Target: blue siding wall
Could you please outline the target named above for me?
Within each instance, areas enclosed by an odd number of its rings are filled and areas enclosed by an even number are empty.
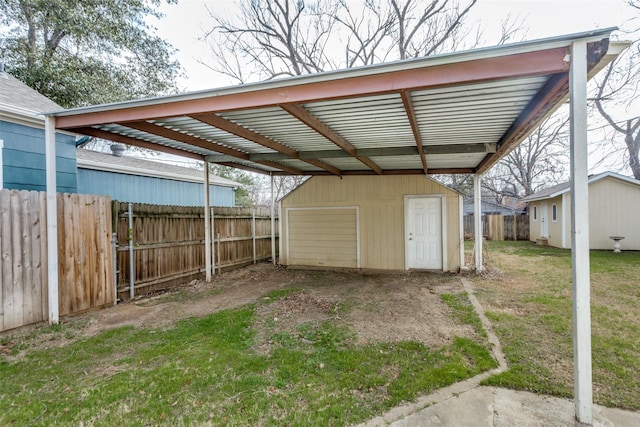
[[[109,195],[111,199],[123,202],[129,202],[181,206],[204,206],[203,184],[150,177],[141,176],[79,168],[78,173],[78,193],[87,194]],[[235,193],[233,188],[210,185],[210,206],[225,206],[229,207],[235,205]]]
[[[2,157],[4,188],[12,189],[46,191],[45,160],[45,130],[19,124],[4,121],[0,121],[0,137],[4,142]],[[75,193],[77,190],[75,137],[63,134],[56,134],[56,148],[57,192]]]

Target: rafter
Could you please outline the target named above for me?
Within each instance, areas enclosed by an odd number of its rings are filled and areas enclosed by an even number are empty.
[[[405,111],[411,127],[418,152],[425,174],[428,174],[428,168],[423,148],[423,143],[420,131],[417,122],[412,100],[411,95],[408,91],[404,90],[400,92],[404,106]]]
[[[431,145],[424,146],[423,149],[426,155],[459,154],[468,154],[491,153],[496,151],[495,144],[487,144],[478,143],[474,144],[453,144]],[[399,147],[373,148],[355,150],[358,156],[377,157],[399,156],[418,155],[418,149],[414,146]],[[310,151],[300,152],[300,160],[315,159],[348,158],[353,157],[341,150],[323,150],[321,151]],[[257,153],[249,155],[249,160],[255,162],[266,160],[277,161],[285,160],[289,158],[279,153]],[[217,155],[206,156],[211,161],[215,161],[215,159],[232,159],[229,156]]]
[[[189,158],[201,161],[205,159],[204,155],[163,145],[157,144],[131,137],[95,128],[86,127],[88,128],[79,128],[75,130],[77,133],[98,138],[121,143],[142,148],[149,149],[183,157]]]
[[[319,119],[299,104],[281,104],[280,107],[291,115],[296,118],[327,139],[335,144],[347,153],[357,159],[378,174],[382,174],[382,169],[374,162],[367,157],[363,156],[359,156],[356,152],[356,148],[340,135]]]
[[[546,117],[562,105],[561,100],[568,93],[569,79],[568,73],[554,74],[534,97],[497,143],[497,149],[495,153],[487,155],[479,164],[476,169],[478,173],[484,173],[502,157],[512,149],[510,148],[521,140]]]
[[[245,160],[249,160],[249,155],[241,151],[231,148],[200,138],[181,132],[151,123],[147,122],[125,122],[116,124],[151,134],[178,141],[204,149],[221,153]]]
[[[210,112],[209,114],[199,114],[188,116],[194,119],[240,137],[277,151],[283,155],[290,159],[298,159],[300,155],[298,151],[235,123]],[[336,175],[340,175],[340,170],[323,162],[312,162],[304,159],[303,161],[322,168]],[[300,174],[300,170],[295,174]],[[281,166],[280,169],[284,170]]]

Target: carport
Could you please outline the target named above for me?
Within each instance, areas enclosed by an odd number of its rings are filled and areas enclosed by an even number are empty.
[[[611,28],[528,42],[240,86],[61,111],[47,116],[47,165],[50,323],[58,322],[57,301],[55,145],[53,136],[56,129],[100,138],[269,175],[389,175],[474,174],[475,201],[480,200],[481,175],[502,158],[570,97],[571,109],[571,143],[572,209],[572,238],[576,416],[580,422],[592,423],[589,269],[587,199],[587,80],[610,62],[628,45],[610,42]],[[477,272],[483,269],[479,203],[475,203],[475,255]],[[210,252],[207,256],[207,280],[211,278]],[[206,247],[210,250],[210,235],[206,232]]]

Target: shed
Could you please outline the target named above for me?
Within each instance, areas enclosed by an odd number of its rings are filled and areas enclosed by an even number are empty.
[[[391,270],[424,269],[447,271],[458,271],[461,265],[463,237],[461,233],[461,195],[430,178],[420,175],[390,176],[346,176],[342,178],[323,176],[312,177],[281,200],[280,243],[280,263],[291,266],[334,267]]]
[[[640,210],[640,181],[612,172],[606,172],[589,176],[589,237],[590,249],[613,249],[614,243],[610,236],[620,236],[625,238],[621,243],[623,249],[640,250],[640,228],[637,214]],[[549,245],[560,248],[571,248],[571,191],[569,182],[564,182],[522,199],[529,202],[530,226],[530,240],[546,239]]]
[[[78,176],[78,192],[85,194],[97,194],[110,196],[112,200],[127,202],[177,206],[204,206],[203,170],[126,156],[117,156],[79,148],[77,152]],[[213,175],[209,175],[209,195],[212,206],[231,207],[235,205],[235,190],[240,186],[237,182]]]
[[[24,190],[46,191],[45,159],[45,118],[43,113],[62,110],[62,107],[39,93],[0,68],[0,188]],[[75,193],[77,189],[76,172],[75,135],[62,131],[56,131],[56,173],[57,191],[62,192]]]

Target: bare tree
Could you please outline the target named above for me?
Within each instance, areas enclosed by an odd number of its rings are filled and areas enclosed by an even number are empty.
[[[565,166],[568,162],[568,118],[566,114],[557,114],[550,117],[544,122],[520,144],[516,147],[489,172],[483,181],[483,189],[500,203],[505,197],[518,198],[528,196],[544,188],[557,183],[566,178]]]
[[[215,25],[204,36],[209,40],[214,61],[210,68],[244,83],[254,78],[269,79],[286,76],[294,76],[340,68],[374,64],[380,62],[429,55],[447,50],[454,50],[462,37],[464,19],[478,0],[466,1],[462,7],[457,0],[363,0],[359,2],[343,0],[246,0],[241,2],[239,15],[233,19],[224,18],[209,10]]]
[[[248,0],[241,2],[239,14],[235,20],[224,18],[209,10],[215,24],[205,37],[210,40],[215,64],[210,68],[245,83],[252,72],[247,73],[246,69],[253,69],[259,79],[270,79],[286,76],[294,76],[327,70],[333,67],[326,54],[327,46],[335,20],[330,18],[335,15],[337,4],[321,0]]]
[[[603,151],[605,156],[611,156],[620,151],[615,148],[620,145],[619,140],[620,135],[624,142],[624,155],[621,160],[624,166],[628,166],[636,179],[640,179],[640,116],[629,113],[634,101],[637,103],[640,83],[640,41],[636,40],[624,55],[618,58],[608,66],[602,77],[598,82],[594,102],[597,110],[614,132],[612,139],[603,141],[599,148]],[[633,29],[625,31],[627,36],[637,35],[640,31],[640,0],[628,0],[628,4],[636,11],[636,16],[629,21]]]

